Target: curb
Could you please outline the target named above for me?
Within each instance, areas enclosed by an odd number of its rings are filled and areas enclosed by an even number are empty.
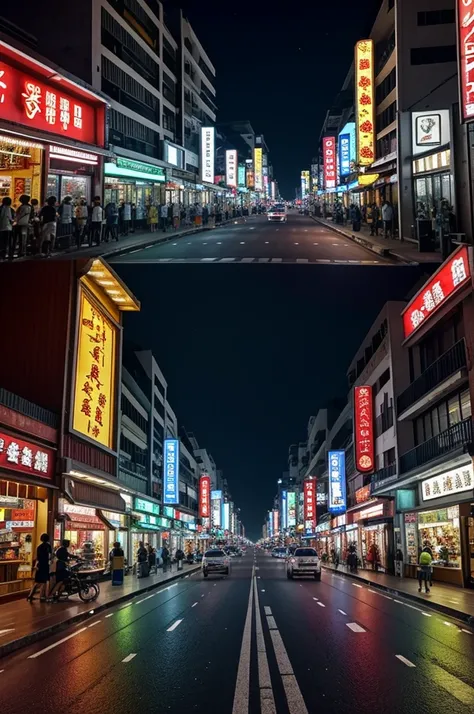
[[[10,642],[0,646],[0,658],[4,657],[10,654],[61,631],[90,618],[91,616],[90,611],[88,610],[43,629],[30,633]],[[134,598],[137,596],[166,585],[171,582],[183,578],[190,573],[199,571],[201,566],[194,566],[188,570],[176,574],[166,580],[159,583],[155,583],[134,592],[125,594],[112,601],[97,606],[93,606],[93,614],[95,615],[103,611]]]
[[[337,233],[347,239],[351,240],[359,245],[360,245],[376,255],[387,258],[391,258],[401,263],[411,265],[417,265],[418,263],[408,260],[399,254],[397,253],[393,253],[390,249],[377,246],[377,245],[366,239],[358,236],[353,233],[347,233],[343,231],[335,226],[332,226],[314,216],[310,216],[314,221],[330,230]]]
[[[361,582],[370,586],[371,588],[378,589],[396,596],[410,600],[418,603],[422,603],[427,607],[435,610],[471,625],[474,625],[474,617],[466,613],[430,600],[426,600],[415,595],[404,591],[395,589],[377,582],[371,580],[360,575],[341,571],[322,565],[323,569],[329,572],[336,573],[345,577]]]

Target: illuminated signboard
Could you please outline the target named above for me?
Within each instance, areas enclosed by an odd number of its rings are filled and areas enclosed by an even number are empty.
[[[212,521],[212,526],[216,528],[220,528],[222,519],[221,517],[222,511],[222,501],[223,495],[222,490],[215,490],[211,492],[211,499]]]
[[[289,528],[296,526],[296,494],[293,490],[287,493],[287,523]]]
[[[232,187],[237,187],[237,150],[226,150],[226,182],[227,186]]]
[[[310,172],[307,170],[305,170],[301,172],[301,198],[304,199],[308,194],[310,190]]]
[[[214,127],[203,127],[201,130],[201,175],[202,181],[214,184],[215,164],[215,131]]]
[[[238,167],[238,186],[241,187],[246,187],[246,168],[244,164],[240,164]]]
[[[134,498],[134,510],[137,511],[147,513],[147,514],[158,515],[160,514],[160,508],[158,504],[139,498]]]
[[[274,534],[278,534],[279,532],[279,513],[277,509],[273,510],[273,528]]]
[[[222,508],[222,527],[224,531],[228,531],[230,527],[230,504],[228,503],[223,503]]]
[[[273,515],[272,511],[268,511],[267,522],[267,534],[269,538],[273,537],[274,533],[273,522]]]
[[[375,100],[374,83],[374,48],[372,39],[357,42],[355,49],[355,82],[357,138],[358,156],[358,162],[360,166],[370,166],[375,159],[374,138],[374,106]]]
[[[329,483],[329,500],[328,509],[330,513],[334,514],[343,513],[346,509],[346,492],[345,469],[345,451],[330,451],[328,455]]]
[[[338,138],[339,160],[339,172],[341,176],[347,176],[355,171],[356,151],[356,126],[354,122],[348,122],[341,131]]]
[[[36,445],[28,441],[0,432],[0,468],[44,479],[52,480],[54,476],[55,461],[54,456],[54,451],[46,447]]]
[[[163,504],[171,505],[172,504],[179,504],[179,440],[175,439],[165,439],[164,444],[163,469]]]
[[[288,527],[287,522],[287,491],[283,489],[281,496],[281,515],[282,529],[284,530]]]
[[[367,485],[362,487],[355,491],[356,503],[362,503],[370,499],[371,495],[371,489],[370,485]]]
[[[81,287],[79,298],[79,317],[76,347],[75,382],[72,416],[72,429],[98,444],[113,450],[115,439],[115,366],[117,333],[118,329],[106,315],[105,311],[94,302]]]
[[[305,479],[304,484],[304,520],[305,530],[312,531],[316,524],[316,489],[317,483],[316,479]]]
[[[97,121],[95,108],[81,99],[77,99],[62,90],[60,83],[52,84],[39,79],[9,65],[4,60],[0,59],[0,102],[2,119],[31,128],[52,133],[87,143],[97,144]]]
[[[471,280],[471,272],[469,250],[467,246],[460,246],[438,270],[410,302],[402,313],[405,339],[410,336],[442,306],[446,304],[451,297]]]
[[[276,185],[274,181],[272,181],[271,184],[271,196],[272,200],[275,200],[276,196]]]
[[[474,118],[474,5],[474,0],[457,0],[457,18],[458,50],[460,102],[463,122]]]
[[[337,181],[337,167],[336,156],[335,137],[325,137],[323,140],[323,150],[324,172],[324,185],[326,189],[335,188]]]
[[[472,491],[474,487],[474,471],[473,464],[471,463],[449,471],[423,481],[421,485],[422,495],[423,501],[430,500],[468,491]]]
[[[199,488],[199,518],[209,518],[211,514],[210,512],[211,508],[210,499],[210,492],[211,480],[209,475],[204,474],[200,477]]]
[[[263,165],[263,149],[258,147],[254,149],[254,182],[256,191],[263,191],[263,171],[262,173]]]
[[[372,387],[367,385],[354,387],[354,435],[356,467],[359,472],[368,473],[374,471],[375,464],[374,453],[374,433],[373,410]]]

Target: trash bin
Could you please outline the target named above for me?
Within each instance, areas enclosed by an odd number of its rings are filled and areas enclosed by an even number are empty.
[[[435,236],[431,219],[417,219],[416,225],[418,245],[419,252],[433,252],[435,249]]]

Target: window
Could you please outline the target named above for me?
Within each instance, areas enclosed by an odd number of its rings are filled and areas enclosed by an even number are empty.
[[[122,453],[121,464],[130,469],[130,465],[137,465],[143,469],[145,469],[147,465],[147,450],[141,448],[121,434],[120,443],[120,450],[125,453],[129,460],[123,458],[123,454]]]
[[[448,411],[449,425],[451,426],[460,422],[461,420],[461,409],[459,395],[455,395],[457,396],[451,398],[448,402]]]
[[[102,7],[102,43],[110,50],[134,69],[144,75],[144,78],[152,83],[159,80],[159,65],[153,58],[132,36],[123,26],[119,23]],[[133,65],[138,62],[139,68]]]
[[[159,158],[159,147],[160,135],[145,125],[129,117],[114,109],[110,109],[110,115],[111,142],[117,145],[123,146],[131,150],[138,151],[149,156]]]
[[[175,132],[175,116],[174,112],[167,108],[168,107],[163,106],[162,125],[163,129],[168,131],[174,134]]]
[[[396,86],[396,69],[394,68],[389,74],[376,88],[376,101],[379,105],[390,93]]]
[[[411,63],[413,66],[430,64],[454,62],[457,62],[456,51],[456,45],[442,45],[442,46],[415,48],[411,49]]]
[[[379,379],[378,382],[378,391],[380,391],[383,387],[390,379],[390,368],[387,368],[382,374]]]
[[[381,139],[377,140],[376,149],[376,155],[378,159],[386,156],[396,151],[397,151],[397,134],[396,130],[392,130]]]
[[[154,395],[154,407],[156,411],[161,417],[164,421],[165,415],[165,413],[164,406],[157,396],[158,395]]]
[[[174,80],[165,72],[163,72],[162,93],[164,98],[168,101],[175,106],[176,102],[176,84]]]
[[[377,115],[376,120],[376,130],[378,134],[382,131],[396,120],[397,106],[397,102],[393,101],[384,111]]]
[[[443,10],[423,11],[417,13],[417,18],[418,26],[424,26],[444,24],[451,24],[455,22],[455,10],[453,9]]]
[[[395,448],[391,448],[383,453],[383,465],[385,468],[395,463],[396,457],[395,452]]]
[[[112,84],[134,99],[152,110],[151,117],[147,117],[153,121],[156,120],[156,115],[159,110],[159,99],[149,91],[139,82],[122,70],[107,58],[102,55],[102,79]],[[121,96],[116,96],[116,92],[109,92],[117,101],[121,101]],[[159,125],[159,118],[157,122]]]
[[[423,415],[417,418],[415,422],[415,434],[416,444],[418,445],[440,434],[456,424],[471,417],[471,409],[470,394],[468,388],[461,393],[456,394],[434,407]]]
[[[121,396],[121,409],[122,413],[129,418],[146,434],[147,432],[148,424],[146,419],[136,408],[128,399],[123,393]]]
[[[467,389],[461,393],[460,397],[461,403],[461,411],[462,419],[464,420],[472,416],[470,394],[469,389]]]
[[[137,0],[122,0],[125,6],[124,17],[133,29],[142,37],[144,41],[156,50],[159,48],[159,31],[157,26],[152,20],[144,9]]]
[[[163,38],[163,60],[166,66],[176,75],[177,73],[177,66],[176,51],[172,45],[164,35]]]
[[[154,377],[154,384],[162,396],[165,396],[165,388],[161,381],[160,381],[156,375]]]

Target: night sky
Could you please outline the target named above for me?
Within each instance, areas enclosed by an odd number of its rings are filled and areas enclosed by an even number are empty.
[[[279,4],[269,0],[227,3],[220,0],[183,0],[181,4],[216,69],[218,121],[249,119],[255,132],[264,134],[282,195],[288,199],[294,198],[294,189],[299,185],[301,169],[310,169],[311,158],[316,154],[319,136],[327,109],[340,89],[352,62],[355,42],[370,31],[381,0],[365,0],[358,2],[343,0],[339,2],[299,0]]]
[[[375,267],[277,266],[132,265],[116,264],[115,268],[142,303],[142,313],[125,315],[125,336],[145,349],[152,349],[169,385],[169,399],[181,425],[195,433],[200,445],[210,451],[227,478],[235,501],[242,510],[242,519],[252,540],[260,537],[262,522],[276,492],[276,481],[287,468],[288,446],[305,440],[307,421],[330,398],[347,395],[345,370],[386,299],[404,299],[419,277],[419,269],[409,267]]]

